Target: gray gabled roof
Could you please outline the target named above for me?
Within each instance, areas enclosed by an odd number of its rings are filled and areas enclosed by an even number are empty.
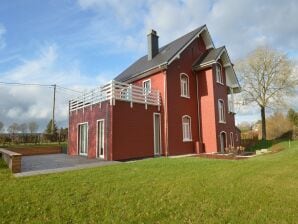
[[[206,26],[204,25],[194,30],[179,38],[164,46],[160,48],[159,47],[159,52],[152,60],[148,60],[148,56],[146,55],[142,57],[135,62],[115,78],[116,81],[119,81],[124,82],[139,75],[148,70],[152,69],[168,62],[191,40]]]
[[[193,69],[195,69],[205,66],[203,65],[207,65],[217,60],[220,55],[225,48],[223,45],[222,47],[218,48],[210,49],[207,51],[193,63]]]

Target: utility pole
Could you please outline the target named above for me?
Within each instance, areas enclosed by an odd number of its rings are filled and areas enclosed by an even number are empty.
[[[54,127],[55,113],[55,108],[56,94],[56,84],[54,84],[53,87],[54,87],[53,100],[53,104],[52,119],[52,130],[51,131],[53,135],[54,133]]]

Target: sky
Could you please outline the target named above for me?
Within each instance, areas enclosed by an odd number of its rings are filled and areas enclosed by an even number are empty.
[[[45,1],[35,0],[1,0],[0,5],[0,82],[38,83],[48,85],[56,84],[60,86],[79,91],[87,91],[112,79],[137,59],[146,54],[147,41],[146,36],[149,29],[155,29],[158,33],[161,46],[202,25],[206,24],[216,47],[226,46],[232,61],[236,61],[242,58],[257,46],[265,44],[286,52],[291,59],[298,60],[298,2],[294,0],[245,0],[241,1],[229,0],[121,0],[49,0]],[[6,128],[13,122],[19,123],[37,121],[41,131],[51,118],[53,95],[53,88],[45,86],[17,86],[0,84],[0,120],[5,124]],[[65,89],[57,88],[56,120],[59,127],[67,125],[68,113],[68,100],[78,93]],[[237,123],[244,121],[255,121],[259,119],[259,112],[256,106],[238,107],[236,117]],[[291,98],[288,105],[298,110],[295,100]]]

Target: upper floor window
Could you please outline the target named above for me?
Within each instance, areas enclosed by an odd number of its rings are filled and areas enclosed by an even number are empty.
[[[144,81],[143,82],[143,90],[144,94],[149,94],[151,91],[151,80],[149,79]]]
[[[181,91],[181,95],[182,97],[186,97],[188,98],[190,97],[189,90],[189,77],[185,74],[180,74],[180,79]]]
[[[223,84],[223,79],[222,68],[221,64],[216,64],[216,81],[219,83]]]
[[[219,99],[218,102],[218,106],[219,118],[219,122],[224,123],[226,121],[225,116],[225,112],[224,101],[221,99]]]
[[[183,137],[183,141],[192,141],[191,125],[191,117],[187,115],[184,115],[182,118],[182,125]]]

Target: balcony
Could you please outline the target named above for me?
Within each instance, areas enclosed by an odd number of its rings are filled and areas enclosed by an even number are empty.
[[[69,103],[69,110],[70,112],[79,110],[92,105],[104,102],[109,100],[111,105],[115,105],[116,100],[129,102],[132,108],[133,103],[139,103],[144,104],[147,110],[147,105],[158,106],[159,111],[161,102],[159,90],[150,89],[150,90],[135,85],[124,83],[118,82],[113,80],[108,83],[100,87],[96,88],[73,99]]]

